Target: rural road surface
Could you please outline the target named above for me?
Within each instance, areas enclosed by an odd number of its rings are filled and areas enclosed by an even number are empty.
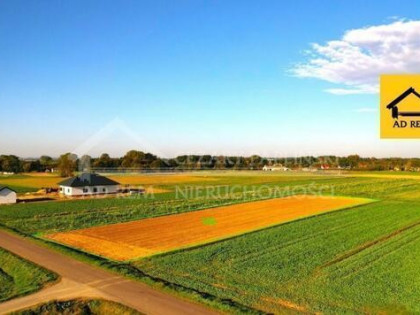
[[[54,272],[61,276],[61,281],[57,284],[46,288],[34,294],[0,303],[0,315],[55,299],[69,299],[79,297],[98,297],[121,303],[146,314],[215,314],[215,312],[200,305],[192,303],[154,289],[142,283],[119,276],[107,271],[76,260],[72,258],[39,245],[29,240],[0,230],[0,247],[5,249]]]

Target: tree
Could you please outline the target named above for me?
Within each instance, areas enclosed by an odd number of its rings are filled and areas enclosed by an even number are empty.
[[[40,170],[40,171],[44,171],[48,169],[53,168],[55,164],[55,161],[49,156],[43,155],[39,158]]]
[[[32,171],[32,162],[30,161],[25,161],[24,163],[23,161],[22,167],[23,171],[27,173]]]
[[[225,169],[227,165],[227,161],[225,157],[226,156],[217,156],[219,157],[215,157],[215,161],[214,168],[217,169]]]
[[[164,161],[160,159],[156,159],[158,160],[154,160],[150,165],[150,168],[153,169],[160,169],[168,167],[167,163]]]
[[[261,166],[262,158],[260,156],[256,155],[252,155],[249,159],[249,165],[251,169],[253,169],[260,168]]]
[[[357,168],[360,161],[360,156],[358,155],[349,155],[347,158],[349,166],[353,169],[353,168]]]
[[[122,163],[121,165],[126,168],[140,168],[142,167],[142,163],[145,158],[145,154],[140,151],[132,150],[127,152],[123,158]]]
[[[24,161],[22,164],[22,170],[25,172],[36,172],[41,170],[41,165],[39,160],[35,160],[33,161]]]
[[[58,160],[58,168],[60,172],[60,176],[64,177],[68,177],[73,175],[73,174],[76,169],[76,164],[77,156],[74,154],[70,153],[66,153],[66,154],[61,155]]]
[[[113,162],[111,158],[108,153],[103,153],[99,158],[94,161],[93,165],[94,167],[105,168],[111,167],[113,166]]]
[[[13,155],[3,155],[1,156],[0,157],[1,167],[2,171],[6,172],[10,172],[17,173],[21,171],[21,163],[18,157]]]
[[[175,168],[179,165],[178,164],[177,160],[172,158],[173,159],[168,159],[166,162],[167,165],[171,168]]]
[[[49,156],[44,155],[40,157],[39,161],[42,166],[51,166],[49,165],[53,164],[54,160]]]
[[[245,168],[245,166],[246,162],[244,157],[239,157],[236,159],[236,163],[234,167],[236,169],[241,169]]]

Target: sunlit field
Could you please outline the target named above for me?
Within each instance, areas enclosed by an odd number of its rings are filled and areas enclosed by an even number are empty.
[[[0,175],[0,185],[5,185],[13,189],[19,193],[34,192],[44,187],[57,187],[57,183],[63,179],[56,175],[52,175],[44,173],[30,173],[28,174],[6,175]]]
[[[371,199],[375,202],[337,211],[330,212],[267,228],[231,238],[116,265],[121,272],[140,279],[151,279],[162,286],[223,310],[243,310],[281,313],[288,311],[319,312],[420,312],[417,294],[420,290],[420,274],[418,270],[418,257],[420,253],[420,181],[416,178],[374,173],[364,176],[353,174],[322,173],[318,174],[245,172],[199,172],[186,175],[194,179],[185,181],[185,174],[177,181],[170,174],[168,180],[156,181],[157,175],[140,175],[146,179],[136,179],[137,185],[152,185],[169,191],[165,193],[132,197],[41,202],[21,204],[0,207],[0,224],[25,234],[42,238],[48,234],[194,211],[215,207],[300,194],[328,195]]]
[[[287,222],[331,211],[335,211],[368,203],[370,199],[323,196],[297,195],[287,197],[248,202],[167,216],[163,216],[128,222],[47,235],[48,239],[108,258],[122,261],[145,257],[175,250],[204,244],[250,232]]]

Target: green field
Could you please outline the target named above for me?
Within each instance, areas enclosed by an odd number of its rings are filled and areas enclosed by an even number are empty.
[[[175,183],[158,185],[172,192],[139,198],[101,199],[31,203],[0,207],[0,224],[23,233],[39,236],[46,233],[134,220],[150,217],[196,210],[219,205],[303,193],[316,193],[371,198],[378,201],[348,210],[329,213],[285,224],[211,244],[136,261],[129,264],[120,264],[115,268],[133,277],[153,279],[162,286],[222,309],[273,312],[298,311],[335,313],[340,312],[377,313],[420,312],[417,292],[420,292],[420,275],[417,258],[420,253],[420,179],[370,173],[366,176],[347,176],[304,174],[211,172],[198,174],[198,180],[180,183],[177,188]],[[177,197],[176,190],[185,191],[185,186],[192,190],[197,189],[202,193]],[[203,191],[210,187],[218,188],[221,193],[208,197]]]
[[[8,300],[18,296],[29,294],[40,289],[48,283],[56,280],[58,276],[25,260],[0,248],[0,302]]]
[[[117,303],[103,300],[86,300],[78,299],[80,300],[58,301],[54,301],[31,308],[11,313],[14,315],[36,315],[69,314],[80,314],[101,315],[105,314],[126,315],[139,315],[141,314],[134,310]]]
[[[7,186],[19,193],[35,192],[44,187],[54,187],[61,179],[60,177],[43,173],[35,173],[33,174],[27,174],[5,175],[0,175],[0,185]]]

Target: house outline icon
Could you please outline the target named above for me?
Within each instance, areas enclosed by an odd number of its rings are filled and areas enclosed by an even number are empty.
[[[400,112],[398,109],[398,104],[411,94],[413,94],[418,98],[420,99],[420,94],[412,87],[408,89],[390,103],[387,105],[387,109],[391,109],[392,111],[392,118],[396,119],[400,116],[406,117],[409,116],[413,117],[420,116],[420,112]]]

